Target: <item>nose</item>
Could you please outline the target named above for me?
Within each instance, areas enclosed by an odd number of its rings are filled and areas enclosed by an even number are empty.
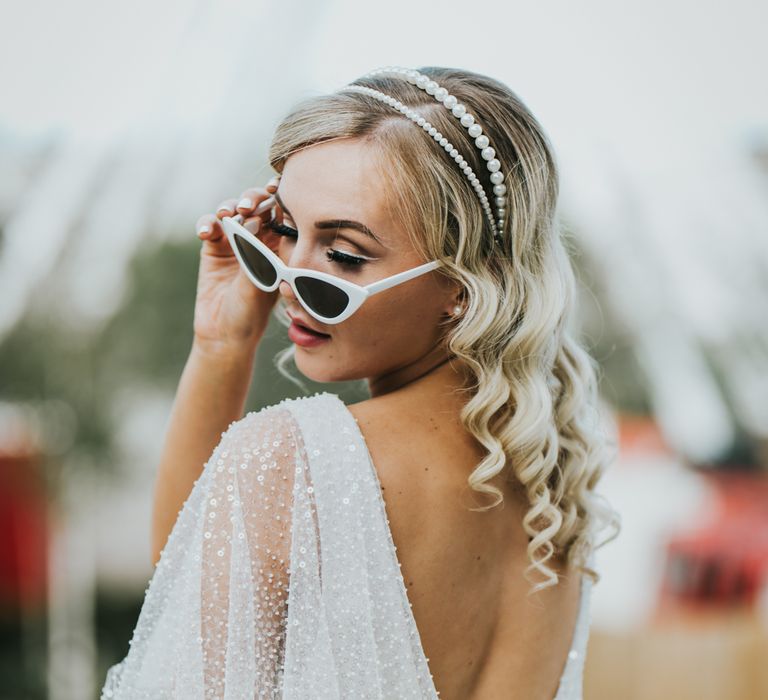
[[[280,282],[278,289],[281,296],[289,302],[296,301],[296,297],[290,285],[287,281],[284,280]]]

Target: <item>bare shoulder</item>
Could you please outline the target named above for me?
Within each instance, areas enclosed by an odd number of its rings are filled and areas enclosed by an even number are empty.
[[[395,397],[382,396],[348,406],[362,433],[381,484],[389,525],[424,650],[441,696],[448,698],[508,697],[511,687],[522,693],[514,697],[545,697],[562,670],[578,605],[578,577],[565,577],[560,585],[538,595],[535,602],[525,597],[529,584],[522,575],[527,563],[527,536],[521,524],[526,504],[512,487],[504,491],[505,505],[484,511],[471,510],[489,503],[470,488],[467,479],[485,453],[461,425],[458,406],[442,405],[436,410],[406,404]],[[530,673],[530,668],[541,667],[540,650],[543,645],[553,651],[540,675]]]
[[[458,412],[451,414],[434,410],[422,410],[395,397],[383,396],[349,405],[349,410],[356,420],[364,438],[381,485],[390,518],[395,528],[402,530],[402,537],[406,537],[410,526],[418,525],[428,513],[432,526],[458,508],[458,491],[461,478],[465,480],[472,468],[471,462],[481,459],[481,451],[471,449],[471,441],[461,437],[462,428],[458,419]]]
[[[502,509],[493,509],[493,515],[484,515],[469,509],[488,503],[471,490],[467,481],[471,473],[484,456],[485,450],[462,426],[457,405],[421,406],[395,397],[383,396],[348,405],[363,435],[381,485],[394,537],[405,545],[414,540],[413,549],[420,550],[427,541],[431,547],[444,537],[460,548],[459,532],[466,538],[486,539],[489,522],[509,521],[510,508],[502,519],[498,515]],[[441,546],[439,551],[446,552],[446,546]]]
[[[497,602],[503,586],[504,557],[499,556],[501,550],[511,551],[511,509],[497,509],[484,513],[469,510],[485,503],[472,495],[466,479],[482,457],[482,451],[464,434],[458,416],[438,411],[414,411],[395,402],[374,399],[349,406],[363,434],[381,485],[390,528],[417,626],[434,676],[459,687],[469,687],[481,667],[496,626]],[[458,667],[462,679],[448,680]]]

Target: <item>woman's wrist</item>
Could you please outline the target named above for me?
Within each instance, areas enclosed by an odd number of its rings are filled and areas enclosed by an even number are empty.
[[[191,354],[205,360],[211,360],[217,363],[234,364],[240,364],[244,362],[252,363],[259,345],[260,337],[253,340],[238,342],[221,341],[202,338],[194,336],[191,350]]]

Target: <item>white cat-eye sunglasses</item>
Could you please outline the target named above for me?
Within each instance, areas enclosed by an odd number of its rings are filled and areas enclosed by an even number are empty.
[[[432,261],[364,286],[359,285],[331,274],[311,269],[286,266],[276,254],[256,236],[242,225],[243,217],[239,214],[232,217],[223,217],[221,223],[240,265],[250,280],[260,289],[267,292],[275,291],[282,280],[288,282],[302,306],[314,318],[324,324],[337,324],[349,318],[364,302],[369,296],[393,287],[435,269],[442,264],[438,261]]]

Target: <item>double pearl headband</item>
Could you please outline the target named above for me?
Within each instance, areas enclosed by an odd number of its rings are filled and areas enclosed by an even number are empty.
[[[366,73],[361,79],[383,74],[398,75],[434,97],[436,101],[444,105],[460,122],[474,142],[486,164],[493,187],[497,216],[495,220],[485,189],[472,169],[456,147],[420,114],[396,99],[380,91],[368,87],[351,84],[346,86],[341,90],[351,90],[371,96],[392,107],[410,119],[432,137],[449,155],[456,162],[475,190],[493,232],[494,241],[501,246],[503,240],[501,234],[504,228],[506,214],[505,185],[500,161],[495,157],[496,153],[475,117],[467,111],[467,107],[432,79],[416,70],[399,67],[385,67]]]

